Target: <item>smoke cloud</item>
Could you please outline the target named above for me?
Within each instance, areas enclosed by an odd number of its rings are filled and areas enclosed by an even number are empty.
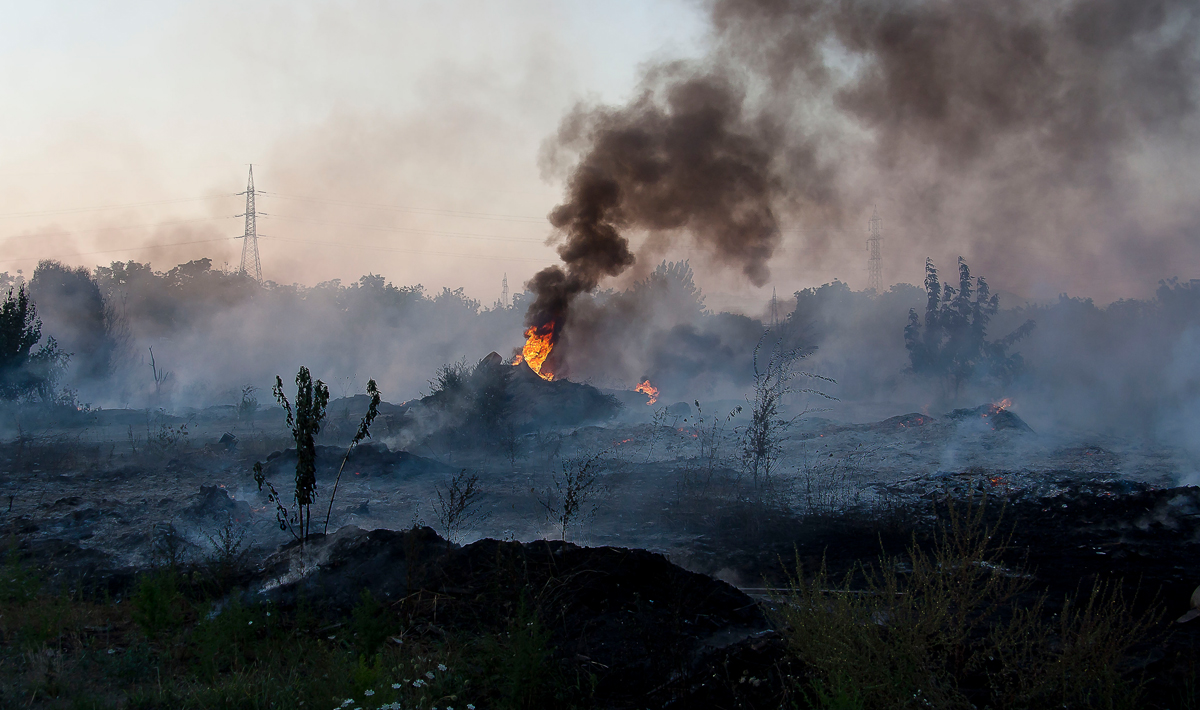
[[[638,257],[676,245],[699,248],[716,265],[760,286],[770,279],[769,261],[784,246],[795,260],[820,262],[834,246],[829,235],[848,231],[864,208],[883,198],[896,264],[916,274],[925,256],[966,256],[1007,288],[1028,292],[1046,288],[1047,272],[1029,269],[1020,255],[1064,261],[1065,284],[1079,291],[1101,279],[1116,292],[1156,281],[1183,256],[1199,257],[1200,212],[1181,191],[1149,189],[1187,171],[1185,156],[1196,157],[1200,8],[1188,0],[961,3],[944,0],[853,2],[849,0],[718,0],[710,5],[715,41],[704,60],[650,65],[636,97],[625,107],[577,105],[544,149],[543,167],[552,170],[575,158],[565,199],[549,216],[561,233],[563,266],[548,268],[529,283],[537,296],[526,323],[571,325],[564,316],[572,297],[629,268]],[[785,241],[784,231],[802,234],[794,245]]]
[[[638,99],[623,109],[578,107],[563,123],[546,160],[556,161],[564,150],[583,152],[569,181],[567,200],[550,214],[550,222],[566,236],[558,251],[565,267],[552,266],[537,274],[529,285],[537,295],[526,320],[531,327],[553,322],[562,328],[569,303],[577,294],[594,289],[605,276],[617,276],[636,261],[623,232],[629,229],[648,230],[659,236],[685,232],[699,245],[737,268],[755,285],[765,284],[769,274],[767,263],[780,242],[780,230],[771,202],[783,189],[773,165],[772,147],[779,142],[777,127],[746,114],[745,92],[727,77],[680,63],[657,67],[645,80]]]

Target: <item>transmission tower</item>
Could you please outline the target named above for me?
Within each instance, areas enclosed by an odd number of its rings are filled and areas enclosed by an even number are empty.
[[[245,216],[245,229],[243,237],[243,247],[239,271],[240,274],[252,276],[258,283],[262,284],[262,276],[256,229],[256,216],[262,214],[255,211],[255,195],[260,191],[256,191],[254,187],[252,165],[250,167],[247,187],[245,192],[237,194],[246,196],[246,209],[244,215],[237,216]]]
[[[509,290],[506,272],[502,281],[502,292],[500,301],[503,308],[509,308]]]
[[[877,293],[882,293],[882,261],[880,244],[882,240],[882,220],[878,215],[876,207],[869,222],[869,237],[867,241],[867,247],[870,255],[868,262],[868,290],[873,290]]]

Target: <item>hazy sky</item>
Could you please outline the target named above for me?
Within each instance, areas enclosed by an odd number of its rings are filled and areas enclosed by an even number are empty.
[[[631,98],[644,68],[655,61],[705,56],[713,44],[706,5],[680,1],[227,2],[220,1],[80,2],[0,3],[0,270],[30,272],[40,257],[91,266],[117,260],[149,261],[159,270],[202,256],[235,268],[240,258],[243,202],[233,194],[244,189],[247,165],[253,162],[263,218],[259,220],[264,277],[283,283],[351,280],[371,271],[398,283],[459,287],[488,304],[497,298],[503,273],[514,291],[538,269],[556,260],[545,216],[564,195],[563,175],[542,175],[538,151],[577,101],[621,105]],[[664,255],[694,257],[705,290],[724,293],[715,303],[768,298],[773,285],[782,294],[839,277],[859,289],[866,285],[865,223],[876,201],[885,220],[885,281],[919,283],[926,255],[947,267],[962,253],[999,288],[1043,298],[1065,291],[1104,300],[1152,292],[1158,278],[1200,276],[1200,249],[1195,228],[1196,166],[1175,145],[1141,141],[1124,174],[1140,176],[1135,188],[1157,196],[1145,204],[1150,228],[1175,234],[1169,246],[1096,236],[1059,240],[1055,235],[1102,228],[1068,218],[1052,221],[1024,253],[1015,255],[1000,240],[975,237],[967,224],[951,235],[911,218],[923,188],[889,175],[860,190],[840,227],[826,227],[816,251],[802,226],[786,222],[784,244],[771,261],[772,281],[760,290],[681,247]]]
[[[622,101],[636,80],[638,64],[660,54],[695,54],[706,29],[702,13],[679,2],[158,2],[77,2],[3,3],[0,27],[0,72],[0,269],[30,271],[40,257],[93,266],[116,259],[150,260],[157,269],[203,255],[236,266],[240,257],[240,213],[248,163],[254,162],[257,187],[272,194],[259,200],[264,277],[284,283],[356,278],[370,270],[396,282],[459,287],[490,303],[506,271],[513,289],[556,255],[542,243],[550,231],[544,217],[561,195],[561,186],[543,181],[536,164],[539,145],[576,100]]]

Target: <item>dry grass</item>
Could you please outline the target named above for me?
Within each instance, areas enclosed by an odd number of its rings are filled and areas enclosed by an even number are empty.
[[[796,680],[792,690],[801,702],[817,708],[958,708],[981,707],[1025,708],[1137,708],[1141,684],[1123,665],[1135,645],[1149,637],[1158,619],[1153,615],[1133,616],[1117,584],[1099,583],[1066,604],[1056,618],[1046,613],[1046,598],[1032,593],[1033,578],[1021,569],[1006,569],[1003,558],[1007,537],[1001,533],[1001,522],[989,523],[984,502],[945,505],[930,550],[913,543],[904,559],[881,556],[876,564],[859,566],[840,581],[831,580],[824,566],[807,578],[798,562],[787,586],[775,592],[773,613],[793,655],[809,670],[807,678]]]

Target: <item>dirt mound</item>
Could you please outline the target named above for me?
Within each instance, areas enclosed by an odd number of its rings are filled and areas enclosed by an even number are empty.
[[[497,353],[491,353],[472,367],[461,364],[442,367],[431,384],[432,394],[401,406],[390,420],[389,430],[403,432],[406,440],[462,447],[511,446],[515,436],[542,429],[578,426],[610,419],[624,406],[615,398],[590,385],[563,380],[544,381],[527,366],[507,364]]]
[[[924,426],[934,422],[938,419],[932,416],[920,413],[909,413],[904,415],[895,416],[869,426],[871,430],[882,431],[900,430]]]
[[[198,494],[194,496],[191,504],[184,509],[184,513],[195,518],[223,520],[221,519],[231,519],[236,522],[244,522],[250,519],[250,505],[245,501],[238,501],[231,498],[224,487],[214,486],[201,486]]]
[[[759,609],[749,597],[728,584],[679,568],[661,555],[642,550],[607,547],[585,548],[557,540],[526,543],[482,540],[459,549],[426,527],[403,532],[346,528],[309,546],[320,563],[298,580],[288,576],[299,550],[293,544],[270,559],[267,574],[285,582],[274,586],[268,581],[262,595],[285,609],[301,598],[327,614],[346,614],[358,601],[363,588],[396,608],[405,607],[426,623],[466,631],[502,631],[527,608],[548,631],[558,660],[597,678],[597,695],[611,699],[645,697],[668,679],[702,668],[712,655],[769,628]]]
[[[946,419],[957,421],[973,421],[980,422],[994,431],[1005,430],[1012,430],[1029,433],[1033,433],[1032,429],[1017,415],[1009,409],[989,403],[975,408],[956,409],[945,415]]]

